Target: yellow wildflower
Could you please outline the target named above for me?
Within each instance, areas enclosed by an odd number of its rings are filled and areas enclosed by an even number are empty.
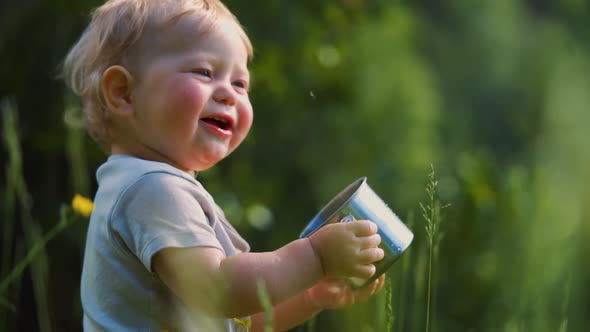
[[[94,204],[93,204],[92,200],[79,194],[76,194],[73,199],[72,202],[72,207],[74,211],[82,216],[87,217],[89,217],[92,212],[94,208]]]
[[[249,331],[250,328],[252,324],[252,319],[251,321],[250,317],[247,317],[242,319],[238,318],[233,318],[233,321],[238,324],[242,328],[239,330],[244,331]]]

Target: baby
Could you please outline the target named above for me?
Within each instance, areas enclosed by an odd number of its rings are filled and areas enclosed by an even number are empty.
[[[351,277],[367,279],[375,273],[374,263],[383,257],[376,225],[366,220],[327,225],[308,238],[298,239],[272,252],[249,253],[249,245],[233,228],[213,199],[195,178],[196,172],[210,168],[233,152],[249,132],[254,117],[249,97],[249,79],[248,62],[253,53],[250,40],[233,14],[219,0],[110,0],[94,11],[91,22],[64,62],[64,75],[70,88],[81,97],[88,133],[109,153],[109,158],[97,171],[98,189],[88,231],[81,284],[81,299],[84,312],[83,324],[85,331],[159,331],[168,330],[215,331],[262,330],[262,307],[257,294],[258,285],[263,284],[272,302],[274,329],[280,331],[298,325],[322,310],[349,306],[376,293],[383,285],[383,276],[361,289],[353,290],[344,280]]]

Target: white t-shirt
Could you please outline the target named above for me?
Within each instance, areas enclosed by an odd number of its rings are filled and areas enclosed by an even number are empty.
[[[165,163],[144,160],[125,155],[113,155],[97,170],[98,190],[94,200],[95,208],[90,219],[85,252],[81,284],[81,297],[84,314],[83,324],[85,331],[240,331],[231,319],[214,319],[195,312],[190,312],[156,275],[152,269],[152,257],[161,249],[172,247],[182,248],[199,246],[219,248],[227,256],[249,251],[249,245],[226,220],[224,214],[200,183],[188,174]]]

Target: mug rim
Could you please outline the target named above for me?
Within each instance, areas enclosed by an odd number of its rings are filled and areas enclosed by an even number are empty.
[[[338,213],[339,209],[344,206],[357,195],[362,185],[367,183],[367,177],[363,176],[354,181],[344,188],[327,203],[323,207],[311,220],[306,226],[300,234],[300,238],[309,237],[327,223],[334,215]],[[343,201],[338,201],[344,197],[346,198]],[[330,214],[324,217],[324,215],[329,212]],[[333,212],[329,210],[333,208]]]

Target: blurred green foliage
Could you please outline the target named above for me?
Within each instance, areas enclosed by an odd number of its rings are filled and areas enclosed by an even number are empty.
[[[296,1],[276,0],[226,2],[245,26],[256,48],[252,65],[255,122],[249,137],[234,154],[211,170],[198,175],[254,250],[271,250],[296,238],[307,222],[336,193],[361,175],[415,231],[416,239],[404,257],[388,272],[392,282],[394,331],[424,331],[427,243],[418,203],[424,200],[431,162],[436,167],[441,201],[453,205],[444,211],[443,238],[437,250],[431,322],[431,331],[585,331],[589,325],[590,291],[588,254],[590,203],[590,71],[590,3],[584,0],[524,0],[430,1],[372,0]],[[3,113],[16,110],[19,154],[6,143],[1,146],[0,209],[3,237],[0,280],[22,256],[40,230],[48,231],[59,220],[59,207],[77,192],[91,197],[96,189],[94,170],[107,158],[81,129],[79,104],[56,77],[59,64],[88,21],[88,13],[100,1],[1,1],[0,5],[0,97]],[[48,244],[38,268],[32,268],[10,292],[0,295],[14,310],[0,306],[0,330],[80,331],[79,281],[86,227],[76,223]],[[385,293],[353,309],[319,314],[313,325],[316,331],[383,331],[387,323]],[[20,156],[26,194],[15,190],[14,156]]]

